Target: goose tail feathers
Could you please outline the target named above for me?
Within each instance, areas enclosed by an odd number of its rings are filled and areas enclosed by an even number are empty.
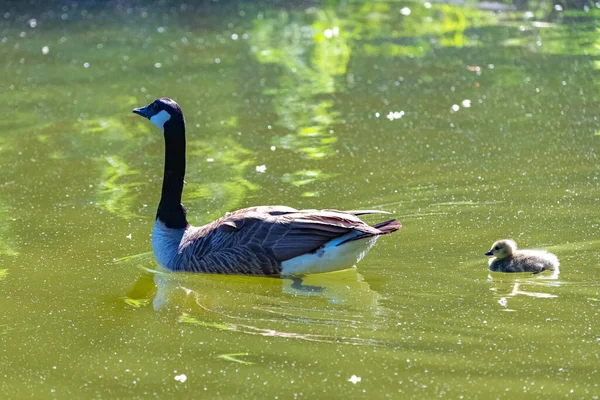
[[[393,219],[373,225],[372,227],[379,231],[376,233],[364,232],[356,236],[350,238],[336,245],[339,246],[352,241],[364,239],[370,237],[383,235],[388,234],[394,232],[398,230],[402,227],[402,223],[400,221]]]
[[[393,219],[386,221],[377,224],[373,226],[374,228],[379,229],[382,233],[380,234],[388,234],[394,232],[398,230],[402,227],[402,223],[400,221]]]

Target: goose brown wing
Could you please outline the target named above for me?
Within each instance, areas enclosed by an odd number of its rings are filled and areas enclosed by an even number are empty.
[[[357,237],[366,237],[388,233],[400,227],[391,227],[391,221],[371,227],[359,219],[354,213],[364,213],[358,210],[351,213],[329,210],[297,210],[287,207],[275,206],[249,208],[232,212],[204,226],[188,230],[179,247],[179,263],[186,266],[186,270],[213,273],[233,273],[267,275],[278,275],[281,271],[281,263],[292,258],[316,251],[327,242],[355,231]],[[354,240],[351,236],[345,240]]]
[[[271,255],[280,262],[314,251],[329,241],[355,230],[365,233],[376,234],[382,233],[378,230],[366,224],[354,215],[341,212],[312,210],[289,211],[281,210],[265,213],[260,210],[252,210],[244,213],[233,213],[223,218],[215,228],[218,232],[213,239],[213,245],[221,241],[222,247],[230,245],[235,241],[235,246],[245,246],[251,244],[258,244],[266,253]]]

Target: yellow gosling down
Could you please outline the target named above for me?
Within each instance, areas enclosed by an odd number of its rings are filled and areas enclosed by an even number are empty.
[[[558,272],[559,262],[556,256],[544,250],[518,250],[516,244],[513,240],[503,239],[495,242],[489,251],[484,254],[488,256],[494,256],[489,261],[489,270],[496,272],[503,272],[507,273],[518,272],[530,272],[536,274],[547,270]]]

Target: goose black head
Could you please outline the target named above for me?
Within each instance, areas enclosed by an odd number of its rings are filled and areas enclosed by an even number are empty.
[[[175,122],[183,122],[183,114],[178,104],[173,100],[166,97],[156,99],[156,100],[145,107],[135,108],[132,112],[150,120],[155,125],[164,132],[166,124],[170,121]]]

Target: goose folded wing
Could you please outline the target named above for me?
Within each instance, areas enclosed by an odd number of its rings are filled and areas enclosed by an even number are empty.
[[[323,210],[296,210],[286,207],[253,207],[229,213],[223,217],[201,228],[188,238],[195,244],[197,254],[204,253],[209,248],[213,251],[225,251],[229,248],[246,247],[260,248],[262,252],[280,262],[315,251],[328,242],[351,232],[355,231],[357,235],[363,234],[367,236],[381,234],[380,230],[366,224],[353,214],[343,212]],[[203,241],[207,246],[199,246]]]
[[[275,218],[270,218],[262,222],[263,226],[256,233],[262,236],[262,246],[271,252],[276,259],[282,262],[301,255],[314,252],[326,243],[334,239],[354,231],[365,233],[378,234],[379,230],[371,227],[352,215],[326,211],[312,211],[308,213],[301,212],[288,214]]]

